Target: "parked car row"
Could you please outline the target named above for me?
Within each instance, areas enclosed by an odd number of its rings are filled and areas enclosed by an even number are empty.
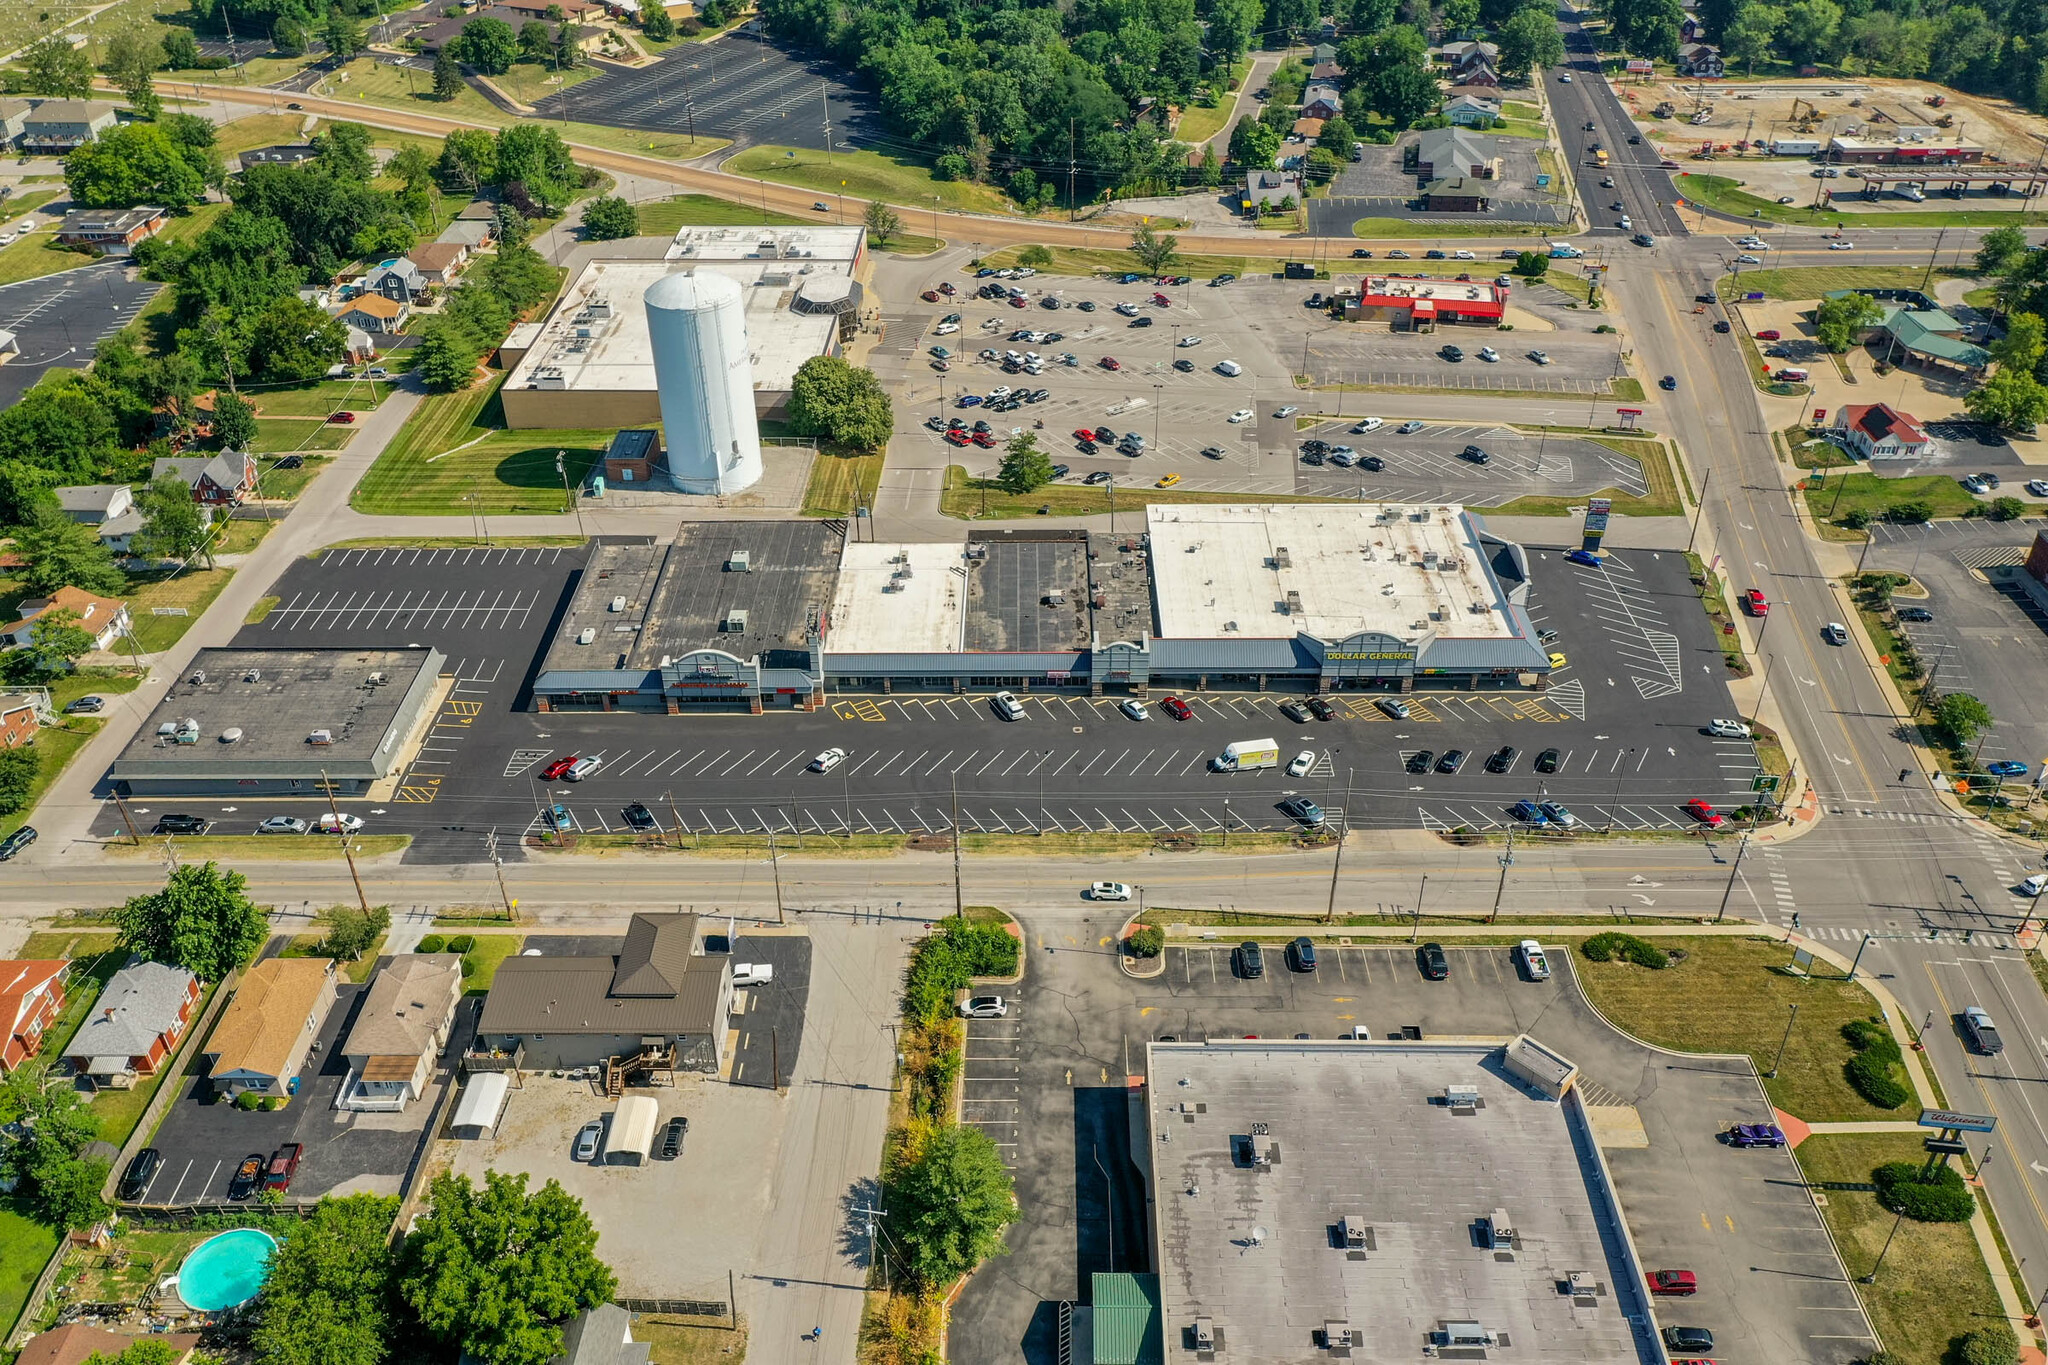
[[[254,832],[259,835],[320,833],[329,834],[354,834],[365,826],[362,817],[346,812],[325,812],[317,815],[313,820],[287,815],[267,817],[255,826]],[[151,829],[153,835],[203,835],[216,823],[208,817],[187,813],[166,813],[158,817]]]

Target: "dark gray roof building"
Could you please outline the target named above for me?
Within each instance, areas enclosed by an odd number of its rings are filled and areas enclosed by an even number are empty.
[[[564,1352],[551,1360],[550,1365],[647,1365],[652,1349],[650,1343],[636,1343],[631,1336],[631,1315],[617,1305],[608,1303],[586,1310],[564,1326]]]

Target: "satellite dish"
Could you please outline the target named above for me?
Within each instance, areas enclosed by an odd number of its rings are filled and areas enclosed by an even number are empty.
[[[1263,1244],[1269,1235],[1268,1230],[1263,1226],[1255,1226],[1252,1230],[1250,1236],[1250,1245],[1259,1246]]]

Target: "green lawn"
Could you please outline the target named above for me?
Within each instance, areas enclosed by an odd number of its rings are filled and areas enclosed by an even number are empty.
[[[1794,1002],[1800,1006],[1778,1079],[1764,1081],[1773,1105],[1809,1122],[1911,1118],[1910,1104],[1896,1111],[1879,1110],[1850,1088],[1843,1071],[1853,1052],[1840,1030],[1852,1020],[1877,1017],[1880,1008],[1862,987],[1831,977],[1803,981],[1778,970],[1791,962],[1793,950],[1781,943],[1757,939],[1656,939],[1658,947],[1684,949],[1688,958],[1660,972],[1618,962],[1593,963],[1574,952],[1573,964],[1591,1001],[1617,1026],[1649,1043],[1679,1051],[1748,1053],[1761,1075],[1771,1069]]]
[[[1764,293],[1769,300],[1817,300],[1829,291],[1860,288],[1885,288],[1932,289],[1933,284],[1953,273],[1944,269],[1935,269],[1931,280],[1924,264],[1903,266],[1824,266],[1750,269],[1721,280],[1721,296],[1725,299],[1753,291]]]
[[[994,481],[970,477],[964,466],[948,465],[940,509],[944,515],[968,519],[1030,518],[1038,515],[1041,507],[1049,508],[1049,515],[1068,516],[1105,514],[1111,511],[1111,497],[1106,487],[1056,483],[1027,494],[1009,494],[996,487]],[[1133,518],[1132,525],[1142,520],[1144,507],[1149,504],[1243,502],[1244,494],[1154,488],[1148,478],[1117,488],[1114,507],[1119,514]],[[1275,495],[1260,497],[1263,502],[1337,502],[1351,499]]]
[[[257,405],[259,415],[266,417],[325,417],[336,410],[370,411],[379,406],[388,393],[388,385],[378,381],[356,379],[352,380],[322,380],[309,384],[273,389],[243,387],[242,394]]]
[[[331,457],[317,454],[307,454],[298,469],[278,469],[273,465],[264,468],[261,475],[260,491],[266,498],[286,500],[295,499],[301,495],[306,485],[332,462]]]
[[[215,145],[226,157],[257,148],[300,141],[300,130],[304,115],[291,113],[259,114],[246,115],[218,127]],[[207,72],[194,78],[204,79]]]
[[[340,840],[332,836],[274,836],[211,834],[200,836],[178,836],[176,846],[187,859],[209,859],[229,864],[241,861],[341,861],[343,854]],[[403,851],[413,836],[400,834],[358,834],[350,840],[351,849],[358,860]],[[118,843],[105,846],[108,854],[162,860],[165,840],[145,835],[141,845]]]
[[[360,985],[367,980],[374,971],[385,940],[385,935],[380,935],[375,943],[357,958],[341,965],[341,972],[350,981]],[[279,956],[286,958],[313,958],[323,956],[317,950],[324,938],[322,933],[297,934]]]
[[[1902,210],[1858,208],[1862,200],[1849,194],[1838,197],[1828,208],[1810,208],[1810,197],[1802,196],[1800,202],[1786,206],[1743,189],[1734,178],[1719,175],[1682,172],[1673,175],[1676,188],[1687,198],[1721,211],[1788,225],[1835,227],[1839,222],[1849,232],[1866,229],[1965,226],[2016,226],[2022,222],[2019,206],[2026,201],[2014,199],[2014,210],[1948,210],[1925,208]]]
[[[0,219],[28,214],[64,194],[65,190],[60,187],[20,191],[0,201]]]
[[[726,226],[795,225],[806,221],[796,217],[702,194],[681,194],[667,199],[637,204],[639,235],[672,236],[684,226]]]
[[[95,718],[70,717],[59,727],[39,729],[32,745],[40,755],[40,764],[26,804],[19,812],[0,818],[0,837],[31,821],[36,805],[77,753],[100,727],[101,721]]]
[[[822,452],[815,456],[800,515],[815,517],[849,517],[857,497],[871,507],[883,469],[885,454],[859,455],[829,455]]]
[[[1905,1365],[1942,1365],[1951,1360],[1954,1342],[1969,1331],[2004,1318],[1996,1291],[1968,1224],[1932,1224],[1894,1218],[1869,1192],[1827,1190],[1822,1211],[1865,1308],[1889,1355]],[[1910,1133],[1811,1136],[1795,1151],[1800,1167],[1810,1181],[1868,1182],[1875,1167],[1890,1161],[1922,1162],[1927,1158],[1920,1139]],[[1896,1225],[1897,1235],[1872,1285],[1859,1283],[1876,1263]]]
[[[1195,145],[1202,144],[1222,130],[1236,102],[1236,93],[1252,64],[1250,57],[1239,59],[1225,80],[1217,81],[1212,73],[1210,84],[1216,102],[1210,106],[1194,104],[1184,108],[1176,124],[1173,136],[1176,140]]]
[[[37,278],[86,265],[102,258],[96,254],[88,254],[54,245],[52,232],[35,230],[0,250],[0,286]]]
[[[1053,259],[1047,264],[1037,267],[1042,274],[1088,277],[1143,269],[1127,251],[1111,248],[1076,248],[1048,247]],[[1197,278],[1228,272],[1244,276],[1259,274],[1278,275],[1284,265],[1280,258],[1271,256],[1184,255],[1176,259],[1173,269]],[[981,263],[998,268],[1014,265],[1025,247],[1009,247],[987,253]]]
[[[0,1324],[7,1324],[8,1335],[26,1305],[28,1294],[59,1245],[60,1232],[35,1220],[30,1214],[25,1202],[12,1196],[0,1196]]]
[[[133,578],[128,594],[135,641],[145,653],[155,653],[171,647],[185,633],[226,586],[234,571],[230,569],[192,569],[168,576],[150,575]],[[156,608],[185,608],[186,615],[157,615]]]
[[[1465,237],[1498,237],[1525,236],[1547,238],[1559,230],[1545,225],[1498,223],[1448,224],[1440,222],[1422,222],[1381,217],[1368,217],[1354,221],[1351,232],[1354,237],[1370,239],[1423,239]]]
[[[477,508],[488,514],[554,514],[569,510],[562,479],[555,469],[556,452],[563,452],[569,487],[577,487],[611,440],[611,430],[505,430],[499,425],[501,410],[495,399],[501,377],[467,392],[429,396],[359,484],[352,501],[357,510],[370,514],[459,515]]]
[[[1861,471],[1827,474],[1821,486],[1805,489],[1809,510],[1816,520],[1842,525],[1846,516],[1861,509],[1874,519],[1884,519],[1888,509],[1903,503],[1925,502],[1937,518],[1960,516],[1979,502],[1953,478],[1939,474],[1886,479]]]
[[[468,970],[464,984],[465,994],[478,995],[487,993],[494,979],[495,973],[502,961],[518,952],[523,941],[523,934],[475,934],[476,944],[464,958]]]
[[[266,454],[323,451],[337,451],[344,448],[355,432],[353,425],[329,424],[317,418],[280,417],[273,419],[258,419],[256,438],[249,448],[253,453]]]
[[[771,145],[751,147],[723,161],[721,171],[801,187],[825,196],[835,212],[822,216],[836,222],[837,194],[910,206],[932,205],[936,197],[939,208],[1008,215],[1011,201],[991,188],[971,181],[938,181],[920,160],[863,150],[831,153]],[[859,221],[858,209],[851,211],[849,221]]]

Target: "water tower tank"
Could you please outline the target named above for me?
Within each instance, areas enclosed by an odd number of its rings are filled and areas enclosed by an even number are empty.
[[[762,468],[741,286],[726,276],[707,271],[670,274],[650,286],[645,297],[669,469],[678,486],[691,493],[730,494],[748,488],[761,478]]]

